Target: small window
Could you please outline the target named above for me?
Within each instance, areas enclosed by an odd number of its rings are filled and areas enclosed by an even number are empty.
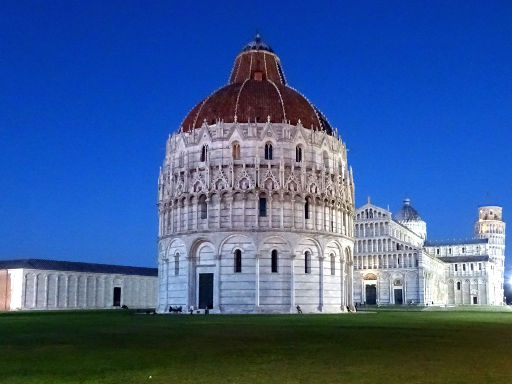
[[[457,290],[461,290],[461,282],[457,282]]]
[[[462,267],[463,267],[463,271],[466,271],[466,264],[463,264]]]
[[[461,252],[464,253],[465,253],[465,247],[462,247],[462,248]]]
[[[453,249],[449,248],[449,254],[452,254],[452,250]]]
[[[271,255],[271,272],[274,273],[278,273],[278,254],[277,250],[272,250]]]
[[[270,143],[266,143],[265,146],[265,160],[272,160],[273,158],[273,151],[272,144]]]
[[[179,253],[174,256],[174,272],[175,276],[178,276],[179,274]]]
[[[470,267],[471,271],[474,271],[474,264],[472,263],[471,262]]]
[[[482,263],[479,263],[478,265],[480,272],[482,269]]]
[[[296,162],[302,162],[302,148],[299,146],[297,146],[296,149]]]
[[[233,160],[239,160],[240,158],[240,145],[238,142],[234,142],[232,146],[232,156]]]
[[[262,217],[266,217],[267,215],[267,201],[265,197],[260,197],[259,200],[259,216]]]
[[[234,272],[237,273],[241,273],[242,271],[242,254],[241,250],[237,249],[234,253]]]
[[[304,257],[305,264],[304,265],[306,274],[310,274],[311,272],[311,255],[309,251],[306,251]]]
[[[457,271],[458,271],[458,266],[456,263],[454,266],[454,270]]]
[[[335,269],[336,265],[335,261],[335,257],[336,256],[332,255],[330,257],[330,265],[331,275],[335,275]]]
[[[306,198],[305,206],[304,204],[304,209],[305,219],[310,219],[310,211],[309,202]]]
[[[441,254],[440,253],[440,249],[438,247],[437,249],[437,255]]]
[[[323,153],[323,157],[324,167],[327,169],[329,169],[329,157],[327,151],[324,151]],[[373,217],[373,214],[371,214],[371,217]]]
[[[207,219],[208,213],[208,211],[206,197],[205,195],[201,195],[199,199],[199,204],[200,218],[203,219]]]
[[[203,145],[201,153],[201,160],[199,161],[203,162],[207,161],[208,155],[208,147],[207,145]]]

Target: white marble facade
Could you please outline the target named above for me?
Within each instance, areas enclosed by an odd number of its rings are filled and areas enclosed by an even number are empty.
[[[490,206],[480,207],[473,238],[459,241],[426,241],[426,225],[412,207],[407,198],[401,211],[393,217],[390,212],[369,202],[357,210],[355,224],[356,241],[355,246],[354,299],[356,303],[387,305],[407,304],[428,305],[503,305],[505,224],[502,220],[502,207]]]
[[[221,313],[273,312],[278,313],[294,312],[298,304],[304,312],[340,312],[352,305],[353,206],[354,192],[352,173],[347,164],[345,145],[336,137],[298,125],[262,123],[218,123],[188,132],[180,132],[169,137],[164,163],[159,179],[159,312],[166,312],[170,306],[202,308],[208,306]],[[200,280],[202,274],[213,274],[213,291],[207,303],[200,303]],[[271,145],[272,156],[267,156]],[[237,268],[237,257],[242,261]]]

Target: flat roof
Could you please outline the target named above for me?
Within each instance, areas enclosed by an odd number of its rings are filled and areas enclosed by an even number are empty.
[[[116,274],[150,276],[158,276],[158,268],[139,267],[91,263],[53,260],[39,259],[18,259],[16,260],[0,260],[0,269],[17,269],[21,268],[28,269],[36,269],[47,270],[80,272]]]

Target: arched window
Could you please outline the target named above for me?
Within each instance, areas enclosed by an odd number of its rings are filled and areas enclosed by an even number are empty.
[[[306,251],[304,257],[305,264],[304,265],[306,274],[310,274],[311,272],[311,255],[309,251]]]
[[[278,271],[278,254],[277,250],[272,250],[271,255],[271,272],[273,273],[277,273]]]
[[[240,158],[240,145],[238,142],[234,142],[232,145],[232,156],[233,160],[239,160]]]
[[[203,145],[201,153],[201,157],[200,161],[203,162],[207,161],[208,155],[208,147],[207,145]]]
[[[310,219],[310,210],[309,201],[310,200],[306,199],[304,207],[304,211],[305,219]]]
[[[266,143],[265,146],[265,160],[272,160],[273,158],[273,153],[272,144],[270,143]]]
[[[206,196],[205,195],[201,195],[199,199],[199,204],[200,218],[203,219],[207,219],[208,215],[208,209],[207,205]]]
[[[336,265],[335,260],[335,256],[336,255],[332,254],[330,256],[330,265],[331,275],[335,275],[335,271]]]
[[[461,282],[457,282],[457,290],[461,290]]]
[[[242,254],[241,250],[237,249],[234,253],[234,272],[237,273],[241,273],[242,271]]]
[[[174,257],[174,272],[175,276],[178,276],[179,274],[179,253],[176,253]]]
[[[296,162],[302,162],[302,148],[300,146],[296,146]]]

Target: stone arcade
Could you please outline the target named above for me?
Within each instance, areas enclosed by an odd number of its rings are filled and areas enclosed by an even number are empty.
[[[294,312],[299,305],[304,312],[341,312],[352,306],[354,187],[352,171],[348,165],[346,147],[322,113],[301,94],[287,85],[279,57],[257,36],[236,57],[228,84],[198,103],[186,117],[176,133],[169,137],[158,183],[159,241],[159,283],[158,312],[167,312],[170,306],[209,308],[218,313]]]

